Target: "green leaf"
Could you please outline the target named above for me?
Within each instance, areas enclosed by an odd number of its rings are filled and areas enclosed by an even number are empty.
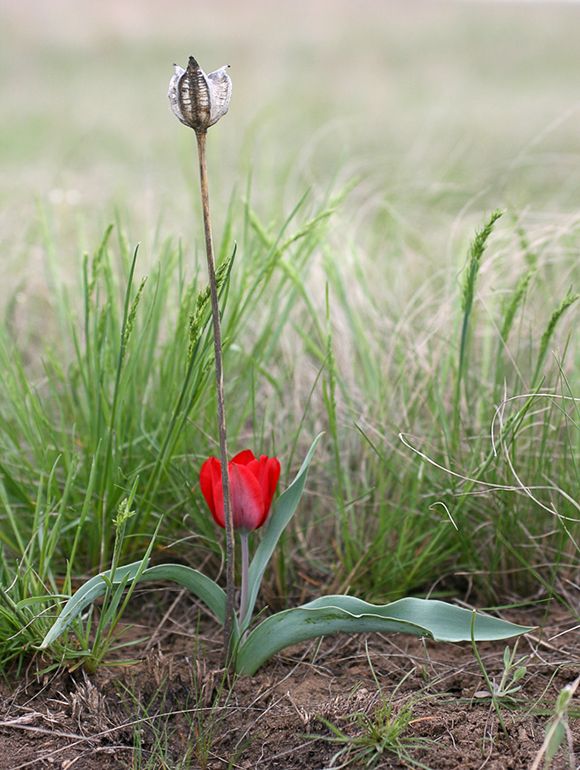
[[[549,767],[565,739],[566,735],[565,726],[562,720],[559,719],[552,724],[547,741],[546,754],[546,767]]]
[[[473,612],[440,601],[407,598],[385,605],[377,606],[351,596],[336,595],[317,599],[298,608],[283,611],[265,620],[253,630],[239,648],[236,667],[239,674],[252,674],[275,653],[286,647],[305,640],[342,632],[357,633],[377,631],[409,633],[418,636],[426,636],[439,641],[453,642],[470,641],[472,637]],[[504,639],[528,632],[530,628],[478,613],[473,627],[473,637],[477,642]]]
[[[226,593],[212,580],[198,571],[188,566],[172,564],[162,564],[147,568],[138,574],[144,563],[140,561],[125,566],[116,568],[112,582],[116,585],[129,583],[137,578],[139,582],[169,580],[177,583],[188,589],[208,606],[220,622],[224,622],[226,611]],[[40,649],[45,649],[61,635],[88,605],[104,594],[111,581],[111,571],[109,570],[93,577],[71,597],[40,645]],[[237,638],[237,629],[233,630]]]
[[[323,434],[321,432],[314,440],[294,480],[275,503],[264,532],[261,542],[257,548],[249,568],[248,585],[248,602],[247,611],[241,627],[242,633],[249,625],[259,590],[264,573],[281,535],[293,516],[300,501],[304,488],[309,467],[317,444]]]
[[[508,669],[510,666],[512,660],[510,647],[508,646],[504,649],[503,658],[503,662],[504,668]]]
[[[565,713],[573,694],[572,690],[570,685],[570,687],[565,687],[560,691],[556,700],[555,710],[557,714],[561,715]]]

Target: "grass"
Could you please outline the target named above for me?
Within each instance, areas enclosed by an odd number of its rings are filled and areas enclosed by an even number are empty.
[[[307,212],[304,198],[271,234],[250,206],[231,208],[219,259],[232,448],[249,446],[288,458],[321,427],[327,429],[327,457],[321,456],[312,487],[318,494],[302,512],[277,564],[279,586],[292,585],[296,559],[324,575],[330,591],[351,591],[382,602],[435,585],[447,574],[472,575],[480,593],[490,602],[527,598],[541,584],[545,596],[568,602],[565,586],[578,555],[578,516],[572,493],[578,483],[576,401],[569,376],[574,359],[569,336],[573,294],[545,310],[546,319],[525,317],[524,293],[532,306],[537,302],[528,269],[512,283],[512,296],[478,309],[479,274],[487,268],[487,280],[502,285],[502,260],[518,259],[519,235],[510,226],[490,239],[495,214],[470,247],[463,288],[431,299],[456,335],[434,334],[421,358],[416,350],[424,345],[412,319],[385,338],[389,317],[378,318],[372,288],[361,275],[362,297],[355,303],[348,289],[349,269],[318,257],[349,206],[349,198],[329,200],[323,210]],[[209,570],[219,571],[220,548],[197,489],[196,474],[203,457],[216,451],[208,292],[198,272],[187,280],[184,252],[167,241],[149,275],[139,276],[139,249],[129,247],[123,232],[109,228],[92,256],[84,258],[76,285],[53,284],[54,323],[60,334],[46,338],[29,362],[9,317],[0,330],[0,365],[5,396],[0,413],[4,526],[0,530],[6,586],[2,599],[6,661],[38,642],[53,612],[53,597],[69,594],[79,577],[109,566],[115,540],[113,521],[123,498],[134,497],[135,515],[128,520],[119,559],[141,557],[156,530],[158,557],[171,549],[195,566],[208,557]],[[287,397],[308,365],[312,372],[299,415],[292,413]],[[312,292],[312,275],[323,269],[327,306],[320,309]],[[536,291],[545,290],[548,274],[538,257]],[[550,361],[546,351],[559,340],[561,353]],[[246,234],[238,246],[237,257],[232,233]],[[521,328],[507,347],[515,323]]]
[[[127,713],[127,720],[133,729],[132,769],[139,770],[162,768],[169,770],[182,770],[194,766],[202,770],[208,770],[219,756],[216,746],[224,731],[225,714],[231,707],[224,679],[216,681],[213,672],[208,672],[203,665],[197,660],[191,671],[191,681],[183,685],[184,695],[183,701],[176,710],[172,693],[166,682],[162,682],[151,693],[120,686],[119,699]],[[227,766],[234,766],[237,754],[234,750]]]
[[[326,768],[343,768],[353,766],[373,768],[386,756],[393,755],[410,767],[427,767],[412,758],[412,750],[420,747],[423,742],[405,736],[414,716],[411,707],[405,707],[396,713],[390,703],[382,703],[370,717],[364,713],[354,713],[350,727],[355,729],[355,735],[350,735],[327,720],[321,720],[331,733],[331,737],[326,739],[332,743],[342,746],[332,757]]]
[[[197,551],[219,553],[211,523],[202,508],[197,491],[198,458],[214,451],[213,434],[212,353],[207,292],[196,277],[188,283],[183,276],[183,255],[167,245],[150,279],[133,286],[137,254],[131,255],[121,238],[115,258],[110,251],[110,227],[92,258],[84,260],[75,297],[83,298],[82,307],[74,307],[68,290],[55,286],[65,342],[57,350],[57,339],[43,353],[43,378],[27,381],[22,354],[15,345],[8,325],[4,327],[0,347],[6,400],[1,415],[3,475],[0,491],[4,501],[7,524],[1,535],[7,553],[21,560],[53,592],[59,571],[66,575],[63,590],[70,591],[72,578],[109,563],[115,538],[113,521],[119,503],[130,495],[135,498],[136,514],[127,524],[124,553],[140,555],[162,517],[168,524],[160,535],[161,544],[182,537],[182,516],[198,523],[188,523],[200,545]],[[235,435],[255,410],[255,396],[251,386],[265,350],[274,346],[295,301],[296,291],[288,274],[276,267],[292,244],[294,266],[303,264],[317,241],[314,235],[326,215],[301,223],[300,230],[284,242],[288,221],[271,240],[251,233],[246,248],[256,256],[254,265],[238,273],[235,286],[228,281],[234,247],[225,243],[220,264],[223,303],[230,308],[224,330],[227,351],[244,331],[250,306],[247,296],[258,302],[267,287],[286,295],[280,306],[270,306],[260,330],[243,352],[226,353],[242,362],[246,381],[236,377],[237,409],[229,414]],[[257,425],[254,447],[264,446],[263,426]],[[50,537],[44,537],[49,516]],[[113,269],[116,258],[120,274]]]
[[[403,677],[393,691],[387,694],[383,691],[369,655],[368,646],[364,646],[371,675],[377,689],[377,701],[373,706],[353,713],[348,719],[344,730],[329,720],[319,716],[318,720],[329,730],[330,736],[315,736],[341,747],[333,755],[324,770],[354,766],[369,768],[380,766],[381,761],[388,761],[388,757],[393,756],[407,767],[429,769],[428,767],[413,757],[413,753],[428,744],[427,740],[410,735],[410,728],[414,721],[413,700],[408,700],[396,705],[398,691],[413,672],[414,668]]]

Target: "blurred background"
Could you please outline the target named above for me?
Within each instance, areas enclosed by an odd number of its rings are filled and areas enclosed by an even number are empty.
[[[189,2],[185,0],[24,2],[0,0],[0,22],[0,187],[3,284],[13,287],[30,266],[36,274],[38,205],[65,235],[59,241],[63,259],[75,256],[81,246],[90,250],[117,208],[130,226],[130,239],[147,243],[155,230],[198,240],[200,233],[190,209],[197,201],[192,134],[171,116],[165,95],[173,61],[184,64],[193,52],[207,72],[229,62],[235,89],[230,114],[210,133],[210,170],[216,221],[231,197],[243,199],[251,168],[253,204],[266,219],[288,212],[308,187],[314,197],[356,182],[356,201],[349,213],[351,238],[366,238],[369,220],[378,209],[441,252],[453,251],[459,223],[480,222],[482,210],[508,206],[554,228],[568,228],[576,221],[580,198],[579,5],[552,3],[424,3],[330,0]]]

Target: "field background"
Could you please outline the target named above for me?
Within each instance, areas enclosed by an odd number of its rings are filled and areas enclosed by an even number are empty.
[[[566,4],[457,3],[249,2],[104,2],[88,5],[64,1],[28,4],[3,0],[1,38],[2,130],[0,146],[3,259],[12,259],[10,275],[17,274],[30,260],[29,248],[37,201],[47,206],[66,234],[81,221],[88,249],[109,221],[114,205],[130,216],[132,238],[146,241],[159,221],[164,233],[183,234],[189,242],[200,237],[190,207],[195,190],[189,134],[171,121],[164,95],[173,60],[184,63],[192,51],[208,71],[229,62],[236,91],[227,121],[213,132],[210,148],[214,209],[226,204],[236,186],[240,195],[252,168],[255,202],[267,219],[290,207],[308,186],[323,196],[330,186],[358,177],[364,205],[352,207],[348,219],[359,227],[349,233],[366,243],[369,216],[388,206],[391,220],[401,221],[429,247],[431,260],[441,266],[462,256],[462,239],[486,209],[509,205],[549,228],[573,227],[578,206],[579,151],[577,74],[580,57],[575,35],[580,9]],[[77,240],[62,243],[69,260],[75,259]],[[385,243],[381,261],[388,261],[390,247]]]
[[[137,478],[146,486],[144,525],[131,533],[149,535],[163,513],[161,536],[167,544],[188,536],[219,565],[214,531],[195,487],[198,464],[216,448],[209,347],[202,358],[191,409],[158,466],[161,432],[177,401],[192,298],[186,282],[205,280],[197,268],[202,239],[192,135],[171,116],[165,95],[172,65],[193,53],[208,71],[230,62],[234,89],[230,113],[210,134],[209,159],[216,239],[224,260],[238,241],[225,318],[231,448],[280,453],[288,480],[313,435],[323,428],[328,434],[312,475],[309,501],[277,564],[268,601],[284,604],[298,579],[383,600],[409,592],[468,590],[472,577],[485,602],[558,599],[572,607],[577,560],[577,483],[574,384],[573,295],[567,294],[577,277],[580,171],[578,7],[566,4],[317,2],[182,2],[0,3],[0,197],[2,337],[5,581],[26,556],[20,599],[56,590],[71,547],[78,562],[67,565],[67,580],[92,572],[111,555],[115,508]],[[114,378],[128,255],[139,241],[136,283],[161,260],[160,274],[145,287],[135,321],[138,330],[115,404]],[[107,224],[116,222],[91,325],[94,347],[84,355],[82,254],[94,254]],[[481,263],[475,286],[465,284],[469,243],[496,207],[505,210]],[[510,427],[496,458],[489,434],[496,407],[505,395],[509,400],[500,414]],[[430,459],[459,475],[453,477],[402,445],[400,431]],[[36,542],[56,508],[60,536]],[[35,620],[26,630],[33,644],[46,628]],[[458,365],[462,323],[468,326],[464,362]],[[103,381],[90,381],[103,348]],[[198,555],[179,544],[180,557],[198,564]],[[541,388],[556,398],[525,396]],[[306,192],[306,197],[286,228],[284,223]]]

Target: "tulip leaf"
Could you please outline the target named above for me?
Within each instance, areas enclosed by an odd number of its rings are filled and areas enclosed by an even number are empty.
[[[241,626],[242,633],[249,625],[264,573],[279,540],[281,535],[293,516],[300,501],[304,488],[309,467],[317,444],[323,434],[321,432],[314,440],[295,478],[274,504],[272,512],[264,529],[264,533],[260,543],[257,548],[249,568],[248,583],[248,601],[247,610]]]
[[[116,569],[111,582],[111,570],[98,574],[85,583],[68,601],[57,619],[40,645],[40,649],[45,649],[61,635],[88,605],[104,594],[110,585],[128,584],[133,582],[170,580],[177,583],[188,589],[206,604],[220,622],[224,622],[226,611],[226,598],[224,590],[212,580],[198,571],[188,566],[176,564],[162,564],[143,569],[143,560]],[[237,628],[234,633],[237,639]]]
[[[401,632],[447,642],[488,641],[508,638],[528,632],[532,629],[436,600],[405,598],[386,605],[374,605],[351,596],[337,595],[320,598],[299,607],[278,613],[266,619],[252,631],[238,649],[236,669],[239,674],[253,674],[260,666],[277,652],[289,646],[305,640],[342,632],[352,633],[373,632]]]

